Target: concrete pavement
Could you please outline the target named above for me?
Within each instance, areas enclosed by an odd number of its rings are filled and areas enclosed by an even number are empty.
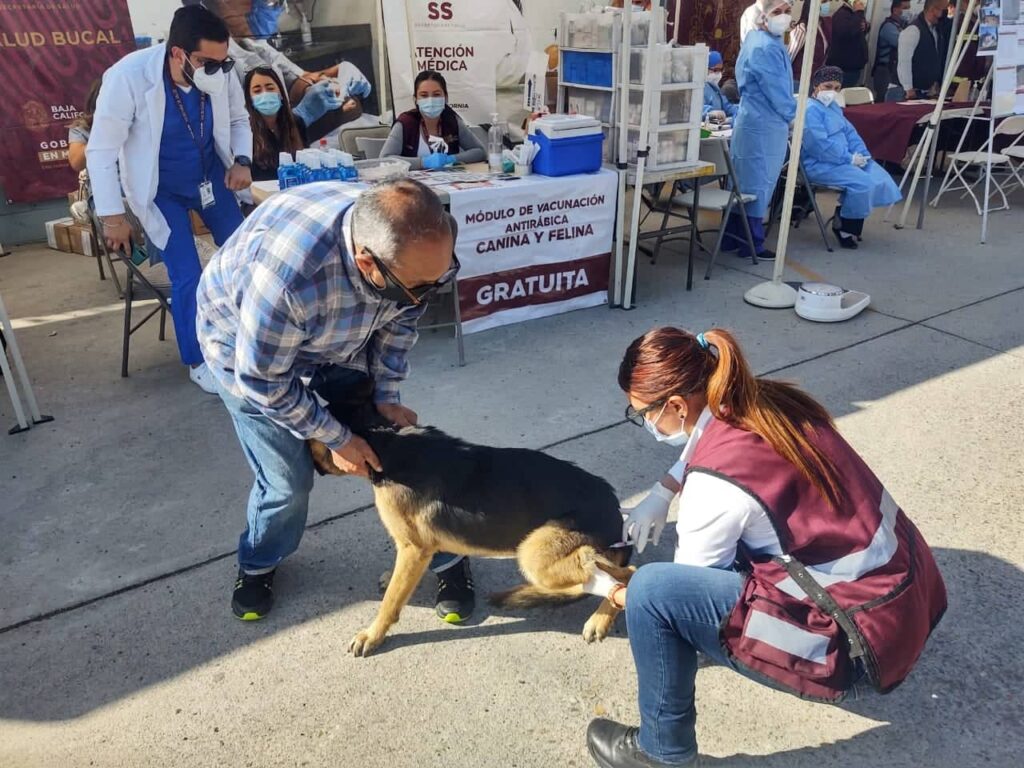
[[[635,721],[635,677],[623,625],[602,646],[586,647],[578,636],[592,601],[558,611],[482,611],[471,627],[450,628],[434,619],[429,576],[378,655],[363,660],[346,657],[347,640],[375,613],[379,577],[394,556],[363,483],[332,478],[317,483],[306,540],[277,579],[279,605],[269,619],[251,626],[229,618],[228,597],[249,475],[221,405],[188,383],[171,342],[158,343],[153,325],[133,337],[131,377],[118,377],[121,315],[112,289],[83,257],[25,248],[0,261],[0,289],[14,318],[42,407],[58,421],[15,438],[0,434],[0,559],[6,586],[0,598],[0,766],[589,766],[582,733],[596,714]],[[797,381],[822,400],[935,549],[950,591],[950,610],[910,680],[896,692],[828,708],[763,689],[722,668],[698,674],[699,739],[713,766],[1012,766],[1022,753],[1024,667],[1012,608],[1024,591],[1024,464],[1020,452],[1024,374],[1024,221],[1018,211],[993,216],[989,246],[976,245],[978,222],[971,209],[943,205],[924,232],[897,231],[872,219],[860,251],[827,254],[807,224],[794,233],[792,256],[804,267],[874,295],[873,311],[845,324],[820,325],[746,306],[741,293],[769,272],[724,255],[714,278],[684,293],[682,260],[675,246],[654,266],[640,265],[640,306],[633,312],[590,310],[467,337],[468,367],[458,369],[451,340],[428,332],[413,354],[414,374],[403,395],[425,420],[476,442],[545,448],[611,480],[624,499],[643,491],[672,463],[671,451],[620,420],[624,403],[615,385],[615,368],[628,341],[656,324],[676,324],[698,331],[718,324],[736,330],[756,370]],[[482,593],[519,580],[511,561],[477,561],[474,569]],[[672,535],[643,561],[671,558]],[[0,425],[13,420],[7,399],[0,399]]]

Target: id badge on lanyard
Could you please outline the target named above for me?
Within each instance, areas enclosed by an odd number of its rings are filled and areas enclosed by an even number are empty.
[[[198,150],[203,168],[203,181],[198,185],[198,189],[201,207],[205,210],[215,205],[215,198],[212,183],[209,179],[202,143],[204,137],[205,125],[206,94],[200,92],[200,124],[198,141],[189,120],[178,90],[172,83],[172,92],[177,106],[187,129]]]

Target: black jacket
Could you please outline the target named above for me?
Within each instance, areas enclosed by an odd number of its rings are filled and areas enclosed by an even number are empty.
[[[868,49],[866,33],[862,28],[865,18],[865,11],[854,11],[850,6],[843,4],[832,16],[832,36],[826,64],[839,67],[845,71],[864,69],[868,61]]]

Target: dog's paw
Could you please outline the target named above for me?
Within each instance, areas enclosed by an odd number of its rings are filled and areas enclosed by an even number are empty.
[[[383,642],[384,637],[371,634],[369,630],[362,630],[354,636],[349,645],[348,651],[356,657],[365,657],[369,655]]]
[[[604,615],[597,614],[590,617],[585,624],[583,629],[582,636],[585,642],[590,644],[595,641],[602,642],[609,633],[614,620]]]

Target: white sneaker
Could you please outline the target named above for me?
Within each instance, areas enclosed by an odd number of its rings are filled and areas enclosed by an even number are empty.
[[[217,390],[213,374],[205,363],[194,368],[190,368],[189,372],[189,376],[192,382],[199,386],[204,391],[210,394],[217,394]]]

